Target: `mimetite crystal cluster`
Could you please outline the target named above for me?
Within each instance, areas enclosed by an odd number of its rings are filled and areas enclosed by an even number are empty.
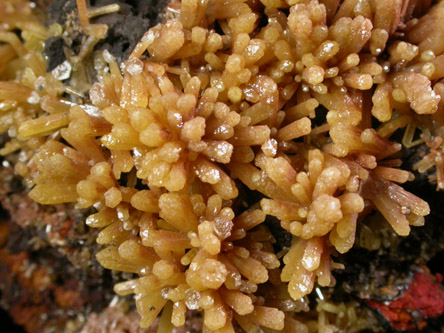
[[[414,179],[413,173],[401,170],[403,145],[408,148],[426,142],[430,152],[414,166],[420,172],[429,172],[438,190],[444,188],[442,137],[444,118],[444,1],[386,0],[186,0],[168,3],[164,22],[147,31],[126,61],[120,65],[109,51],[94,51],[94,46],[107,35],[107,25],[90,24],[90,18],[120,10],[117,5],[89,8],[84,0],[77,0],[76,28],[85,36],[77,53],[70,52],[62,65],[49,72],[42,51],[46,38],[67,35],[59,23],[46,28],[33,13],[30,3],[20,0],[3,0],[0,5],[0,128],[11,139],[1,150],[1,155],[18,154],[15,172],[24,178],[31,198],[41,204],[76,203],[79,208],[94,207],[96,212],[85,219],[88,226],[101,229],[97,241],[103,248],[96,257],[105,268],[134,273],[139,277],[115,285],[117,295],[134,294],[142,328],[150,326],[162,310],[163,325],[184,326],[188,309],[199,311],[203,317],[203,332],[234,332],[234,326],[253,333],[260,328],[289,332],[328,331],[336,328],[321,310],[316,323],[307,323],[299,313],[315,285],[331,287],[336,282],[331,271],[342,267],[332,260],[353,247],[358,223],[376,209],[399,236],[408,236],[411,226],[422,226],[430,208],[427,203],[398,185]],[[273,246],[275,239],[265,219],[278,219],[282,229],[293,237],[290,247],[276,253]],[[356,312],[348,312],[349,325],[357,322]]]

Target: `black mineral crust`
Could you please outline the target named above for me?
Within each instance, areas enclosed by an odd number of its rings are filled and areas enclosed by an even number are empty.
[[[400,238],[395,242],[389,242],[377,251],[370,251],[364,248],[356,247],[351,251],[337,258],[340,263],[344,264],[345,269],[334,271],[337,282],[332,295],[332,300],[339,302],[354,300],[360,301],[360,306],[366,307],[369,299],[381,302],[390,302],[401,296],[403,292],[407,290],[415,272],[427,269],[433,274],[444,274],[444,268],[442,264],[444,259],[444,231],[442,224],[444,213],[442,206],[444,199],[444,192],[436,192],[434,185],[430,184],[425,177],[405,185],[406,190],[427,201],[430,205],[431,213],[425,217],[425,225],[421,227],[413,227],[408,237]],[[444,314],[439,317],[428,319],[428,327],[421,331],[425,333],[439,332],[444,325]],[[388,321],[377,313],[384,332],[401,332],[392,328]],[[407,163],[406,168],[411,170],[412,163]]]
[[[63,50],[64,46],[64,42],[62,37],[51,37],[45,41],[45,45],[43,53],[48,59],[47,70],[49,72],[56,68],[59,65],[63,63],[66,59]]]
[[[148,29],[161,21],[163,11],[167,4],[167,0],[131,0],[125,1],[103,0],[91,0],[90,5],[94,7],[99,7],[114,4],[118,4],[120,8],[119,12],[100,16],[91,20],[92,24],[104,24],[108,25],[108,31],[107,36],[97,44],[95,50],[108,50],[117,60],[120,63],[127,59],[131,51],[144,34]],[[63,38],[57,37],[48,39],[45,43],[45,49],[44,53],[48,60],[48,71],[51,71],[65,60],[65,52],[69,49],[77,53],[82,41],[85,37],[81,32],[79,28],[76,0],[56,0],[48,6],[48,26],[52,24],[57,23],[64,27],[66,31]]]

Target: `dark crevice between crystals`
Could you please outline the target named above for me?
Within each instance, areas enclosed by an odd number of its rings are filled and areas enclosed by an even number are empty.
[[[430,204],[431,214],[425,217],[425,225],[421,227],[412,227],[410,235],[402,239],[392,247],[381,249],[377,251],[369,251],[363,248],[355,248],[351,251],[335,259],[344,264],[346,269],[334,271],[334,276],[338,280],[331,298],[337,302],[353,300],[361,301],[361,306],[367,306],[366,299],[391,302],[401,295],[403,291],[407,289],[415,272],[426,267],[430,270],[432,275],[438,274],[444,274],[444,267],[442,263],[444,259],[444,231],[442,224],[444,213],[442,206],[444,199],[444,192],[437,192],[434,186],[425,179],[421,179],[402,185],[406,190],[421,198]],[[429,319],[427,328],[420,332],[438,332],[444,325],[444,314],[439,317]],[[398,332],[391,327],[386,319],[376,312],[385,332]],[[395,292],[387,293],[385,287],[392,288]]]
[[[162,18],[161,14],[167,4],[167,0],[131,0],[125,1],[103,0],[91,1],[91,6],[99,7],[111,4],[117,4],[121,7],[118,12],[97,17],[90,21],[94,24],[104,24],[108,25],[108,32],[105,38],[96,45],[95,50],[107,50],[121,63],[126,60],[133,49],[147,30],[151,27],[160,22]],[[68,36],[50,38],[46,41],[44,53],[48,60],[48,71],[52,70],[59,65],[65,60],[65,49],[71,49],[75,54],[78,53],[83,40],[86,36],[82,35],[77,16],[76,0],[55,0],[48,8],[48,25],[58,23],[69,30]]]

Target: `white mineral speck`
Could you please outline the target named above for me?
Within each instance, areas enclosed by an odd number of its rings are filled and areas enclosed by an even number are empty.
[[[56,79],[62,81],[62,80],[66,80],[70,78],[72,70],[72,67],[68,60],[63,62],[63,63],[59,65],[55,68],[51,72]]]

